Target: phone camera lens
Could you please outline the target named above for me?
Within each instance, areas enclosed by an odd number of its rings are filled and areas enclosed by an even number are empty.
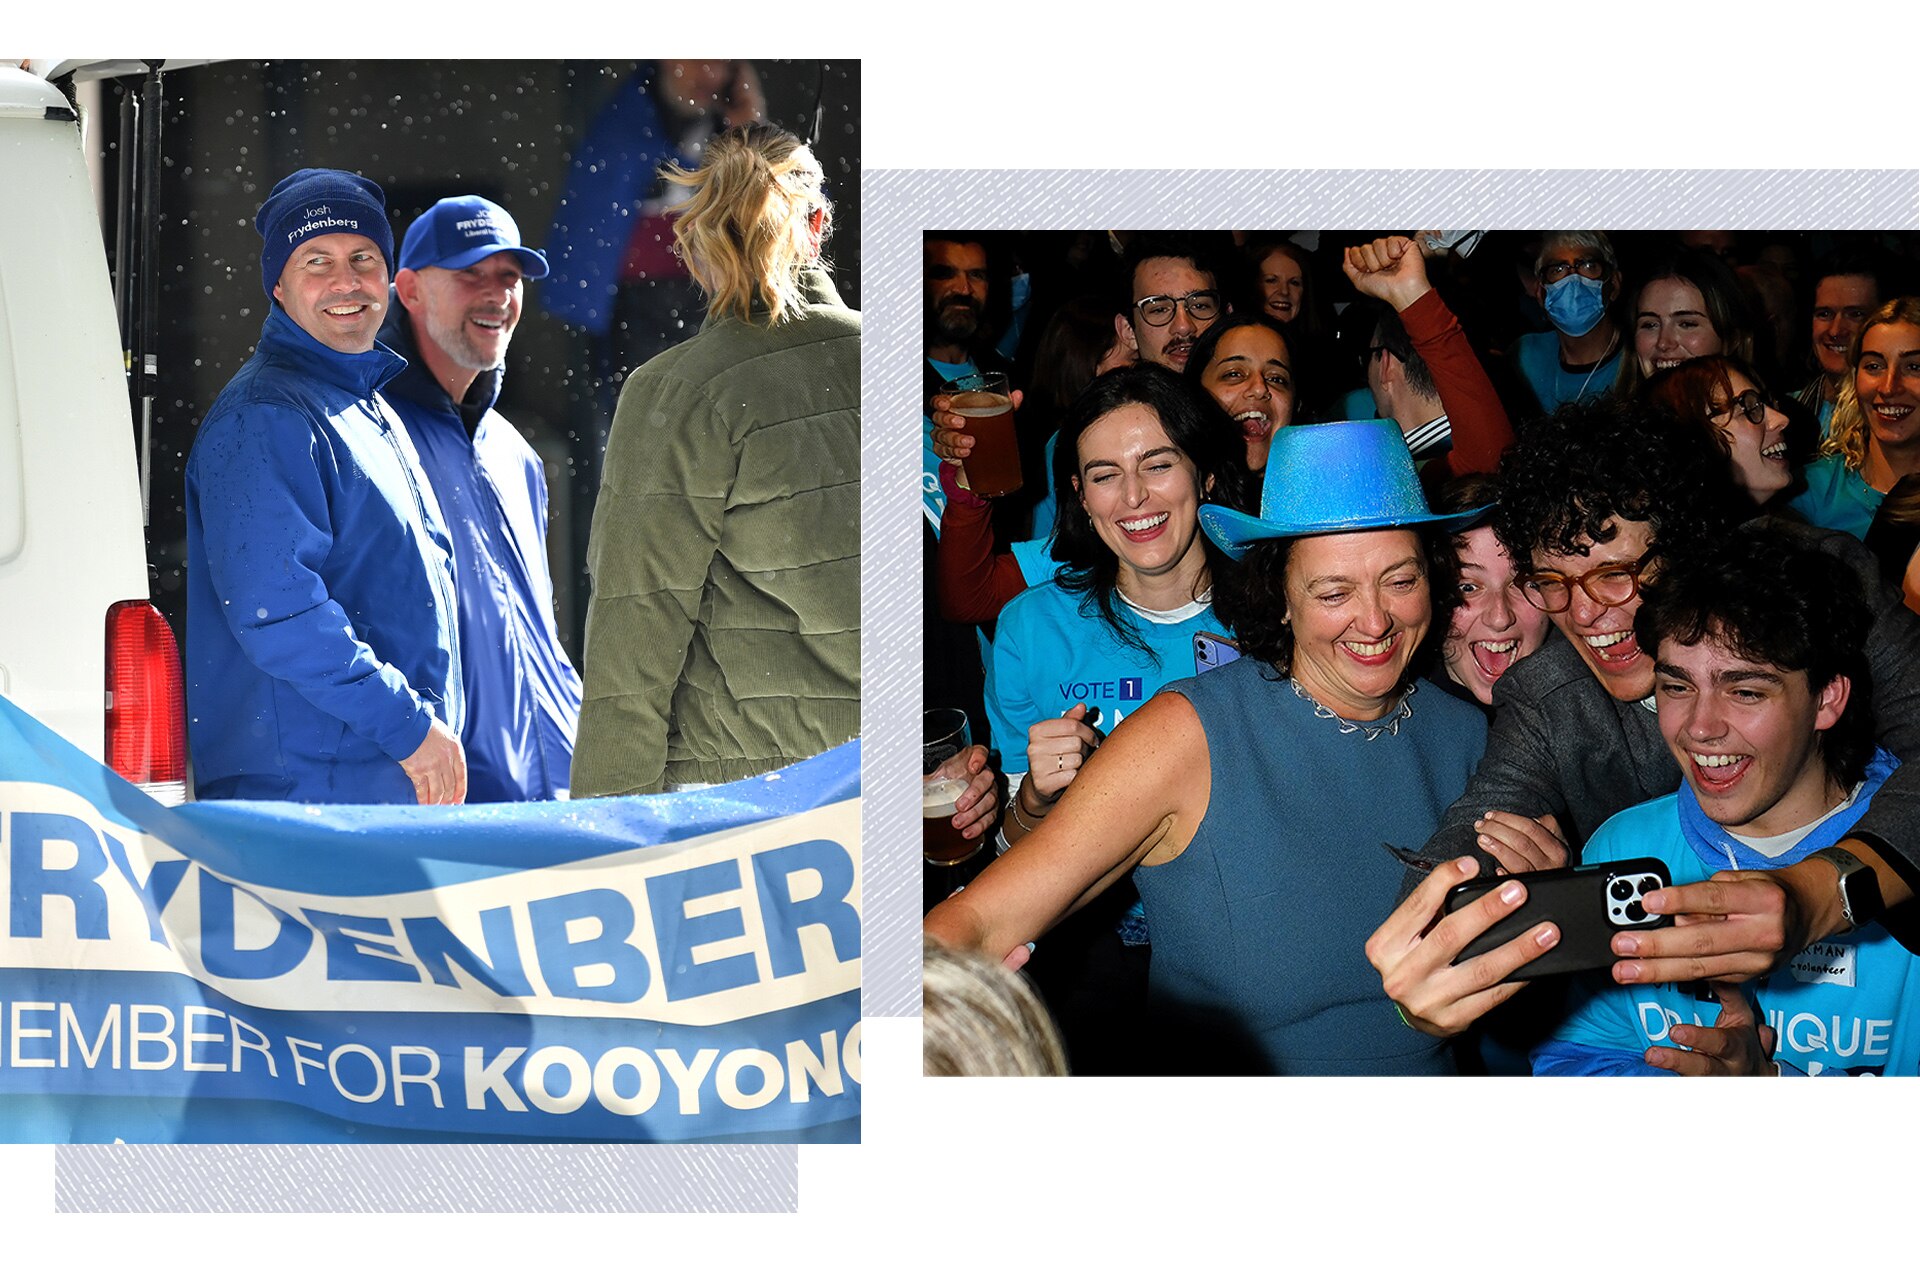
[[[1656,891],[1662,887],[1660,880],[1656,877],[1650,875],[1642,878],[1638,883],[1638,890],[1643,895]]]
[[[1633,895],[1633,885],[1625,879],[1616,879],[1610,884],[1609,891],[1611,896],[1617,901],[1624,901]]]
[[[1636,922],[1646,920],[1648,913],[1638,900],[1625,905],[1624,913],[1628,918]]]

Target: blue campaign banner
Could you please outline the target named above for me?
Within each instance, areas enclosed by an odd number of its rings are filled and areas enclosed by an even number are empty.
[[[760,778],[672,796],[443,808],[213,802],[166,808],[0,698],[0,871],[7,911],[0,925],[0,1140],[32,1142],[857,1141],[861,1100],[859,742]]]

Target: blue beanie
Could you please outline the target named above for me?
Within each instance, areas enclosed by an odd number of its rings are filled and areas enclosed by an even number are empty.
[[[375,243],[391,273],[394,260],[393,241],[382,189],[370,180],[343,170],[307,168],[293,173],[276,184],[256,215],[255,224],[262,237],[261,270],[264,291],[271,297],[287,261],[302,242],[326,234],[360,234]]]

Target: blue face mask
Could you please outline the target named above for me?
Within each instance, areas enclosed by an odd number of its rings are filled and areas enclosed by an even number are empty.
[[[1573,273],[1545,288],[1543,306],[1550,320],[1558,331],[1569,337],[1582,337],[1593,329],[1605,313],[1604,283]]]

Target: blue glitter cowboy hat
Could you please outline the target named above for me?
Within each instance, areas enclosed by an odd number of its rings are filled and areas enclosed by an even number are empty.
[[[1316,534],[1431,525],[1443,530],[1461,529],[1477,520],[1490,506],[1449,514],[1434,514],[1428,506],[1407,447],[1397,425],[1387,419],[1290,426],[1274,434],[1264,481],[1258,517],[1218,504],[1202,504],[1198,517],[1205,535],[1235,560],[1243,558],[1254,542]]]

